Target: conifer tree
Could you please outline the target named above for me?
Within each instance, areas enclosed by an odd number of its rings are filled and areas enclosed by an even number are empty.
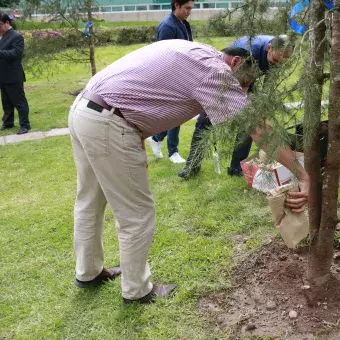
[[[277,149],[286,144],[298,149],[303,148],[305,159],[305,167],[311,179],[310,201],[308,207],[310,230],[309,240],[310,248],[308,267],[306,271],[308,279],[316,287],[320,287],[330,279],[335,229],[339,219],[337,213],[339,185],[340,155],[340,0],[334,0],[334,9],[327,9],[323,0],[311,0],[309,6],[294,19],[301,25],[305,25],[305,31],[302,36],[298,36],[289,28],[288,21],[290,9],[297,1],[292,1],[285,7],[276,12],[274,19],[269,27],[267,19],[270,12],[268,0],[245,0],[233,14],[229,11],[222,12],[210,20],[210,26],[223,30],[223,23],[230,19],[231,13],[236,21],[236,31],[240,35],[272,34],[276,35],[286,33],[297,40],[292,58],[279,67],[271,69],[264,79],[258,81],[256,93],[251,96],[251,104],[237,117],[214,129],[214,133],[206,136],[222,150],[232,146],[235,132],[241,129],[245,136],[257,126],[266,121],[276,130],[275,134],[269,132],[265,134],[259,144],[264,143],[268,145],[268,159],[274,161]],[[303,133],[303,138],[290,134],[286,127],[299,124]],[[301,101],[301,106],[290,108],[283,103],[297,100]],[[322,100],[329,96],[329,106],[323,109]],[[289,79],[292,74],[300,74],[293,83]],[[330,64],[330,75],[324,71]],[[325,151],[327,149],[327,157],[323,159]],[[327,81],[330,77],[329,91]],[[321,123],[328,118],[328,123]]]

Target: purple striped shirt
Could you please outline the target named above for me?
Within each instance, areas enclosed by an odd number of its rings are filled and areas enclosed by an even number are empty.
[[[247,103],[246,95],[242,90],[238,81],[233,76],[229,67],[223,60],[223,54],[210,46],[184,40],[163,40],[139,49],[123,57],[96,74],[89,82],[86,87],[87,90],[102,97],[108,105],[120,109],[128,123],[138,128],[142,132],[143,138],[179,126],[204,110],[214,126],[239,112]]]

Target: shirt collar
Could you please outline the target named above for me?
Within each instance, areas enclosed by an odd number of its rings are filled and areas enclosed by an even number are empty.
[[[179,20],[177,16],[172,12],[171,11],[171,16],[172,16],[174,20],[178,21],[180,23],[184,23],[180,20]]]

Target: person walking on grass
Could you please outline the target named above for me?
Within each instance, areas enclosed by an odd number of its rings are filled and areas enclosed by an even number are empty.
[[[2,105],[4,113],[2,120],[3,123],[0,130],[6,130],[14,127],[14,109],[18,110],[20,128],[17,134],[26,134],[31,128],[29,118],[29,108],[24,89],[25,76],[21,62],[24,50],[24,40],[23,36],[16,32],[12,26],[12,21],[8,15],[0,12],[0,85]]]
[[[257,35],[252,38],[245,36],[235,41],[230,47],[233,48],[240,48],[250,52],[256,61],[260,70],[265,74],[269,72],[270,68],[279,65],[287,59],[291,57],[293,48],[286,35],[281,35],[277,37],[266,35]],[[202,152],[196,152],[202,137],[202,132],[211,126],[211,122],[203,111],[197,121],[193,135],[189,154],[185,168],[178,173],[178,176],[187,180],[192,176],[197,174],[200,170],[204,155]],[[248,157],[252,143],[251,135],[244,138],[239,133],[236,138],[234,149],[230,165],[227,172],[231,176],[243,176],[240,162]],[[251,84],[250,91],[255,92],[254,84]]]
[[[171,4],[172,8],[172,12],[162,21],[157,30],[157,41],[172,39],[182,39],[190,41],[193,41],[191,28],[189,23],[187,20],[194,6],[194,1],[190,0],[172,0]],[[162,142],[167,135],[167,144],[169,160],[173,163],[185,163],[185,159],[180,156],[178,148],[179,142],[180,125],[170,130],[159,133],[147,139],[147,140],[155,155],[159,159],[164,158],[161,149]]]
[[[242,55],[237,55],[237,50],[227,50],[223,53],[207,45],[181,40],[164,40],[143,47],[123,57],[96,74],[77,97],[71,108],[69,116],[69,127],[77,173],[77,193],[74,211],[74,244],[76,256],[76,272],[75,285],[80,288],[93,287],[122,275],[121,286],[124,303],[152,303],[158,297],[170,297],[176,286],[172,284],[154,285],[151,281],[151,274],[147,259],[155,228],[155,202],[150,191],[144,139],[161,131],[169,130],[195,117],[203,108],[212,123],[216,125],[238,114],[248,103],[246,92],[250,83],[254,81],[253,61],[249,53],[243,50]],[[104,255],[102,242],[104,213],[107,202],[114,213],[119,241],[120,267],[105,269],[104,264]],[[292,193],[286,204],[297,211],[301,211],[308,200],[309,190],[309,178],[303,167],[295,163],[294,153],[286,146],[277,152],[277,160],[291,170],[295,169],[301,192]],[[269,127],[263,126],[251,133],[253,140],[259,140]]]

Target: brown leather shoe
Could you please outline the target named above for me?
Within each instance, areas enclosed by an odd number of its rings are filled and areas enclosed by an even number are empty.
[[[77,279],[75,279],[74,284],[79,288],[86,288],[95,287],[101,285],[101,284],[110,280],[115,280],[120,274],[121,276],[121,271],[120,267],[114,267],[106,269],[104,268],[100,274],[92,280],[90,281],[81,281]]]
[[[168,298],[173,297],[174,291],[177,287],[177,285],[171,284],[167,285],[154,285],[153,288],[150,293],[143,297],[135,300],[131,300],[129,299],[123,298],[123,302],[126,304],[137,303],[142,304],[146,304],[153,303],[156,301],[157,297],[162,298]]]

